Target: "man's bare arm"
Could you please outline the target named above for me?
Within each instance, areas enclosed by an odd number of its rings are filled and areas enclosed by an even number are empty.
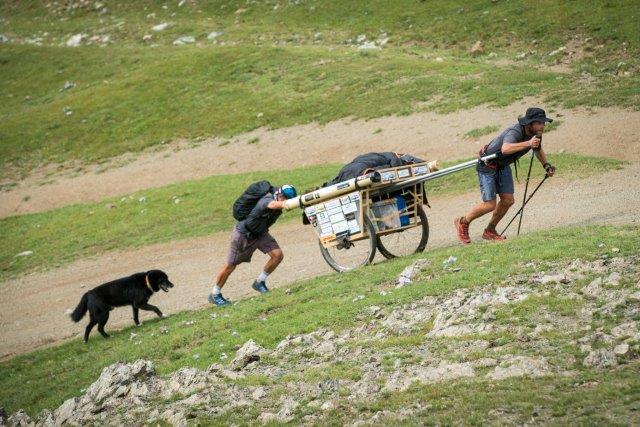
[[[502,154],[508,155],[524,150],[528,148],[532,148],[537,149],[540,145],[540,140],[537,136],[533,136],[530,140],[517,143],[504,143],[501,148]]]
[[[285,203],[284,201],[280,201],[274,200],[275,201],[271,201],[267,206],[268,209],[275,210],[280,210],[284,209]]]

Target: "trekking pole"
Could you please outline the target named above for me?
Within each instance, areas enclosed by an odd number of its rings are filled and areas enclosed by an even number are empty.
[[[546,180],[550,176],[546,174],[545,175],[542,180],[536,187],[524,203],[522,207],[516,213],[512,218],[505,228],[500,234],[502,236],[513,222],[518,215],[522,213],[521,212],[538,190]]]
[[[524,210],[525,203],[527,196],[528,189],[528,185],[530,180],[530,176],[532,168],[535,152],[532,148],[531,152],[531,156],[530,161],[525,187],[523,198],[523,204],[520,210],[520,217],[518,225],[517,235],[519,236]],[[541,135],[535,135],[540,138],[541,138]]]

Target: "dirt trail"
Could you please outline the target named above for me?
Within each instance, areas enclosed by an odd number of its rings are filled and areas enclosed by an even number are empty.
[[[0,360],[33,349],[79,336],[84,327],[84,320],[79,324],[73,324],[65,314],[66,309],[75,307],[83,292],[102,282],[155,267],[165,269],[177,286],[170,293],[155,295],[151,301],[169,314],[208,305],[205,299],[210,287],[212,275],[223,259],[227,248],[228,234],[222,233],[213,236],[179,241],[131,250],[110,253],[96,258],[80,260],[64,267],[41,274],[34,274],[0,284],[3,297],[0,301]],[[640,217],[640,164],[635,163],[622,170],[609,172],[580,181],[565,181],[560,176],[549,181],[528,206],[522,232],[578,224],[639,224]],[[281,244],[286,254],[284,264],[269,279],[270,286],[283,287],[293,281],[331,272],[321,257],[312,231],[295,222],[276,226],[272,231]],[[431,234],[428,249],[455,244],[452,223],[453,217],[463,213],[479,199],[477,191],[466,195],[431,200],[433,208],[428,213],[431,226]],[[253,264],[240,266],[225,288],[225,294],[232,299],[243,298],[254,294],[249,285],[259,271],[264,257],[257,253]],[[130,309],[121,308],[113,311],[107,330],[111,330],[132,324]],[[478,242],[484,221],[472,224],[472,238]],[[153,317],[145,313],[142,320]],[[515,192],[522,194],[519,187]]]
[[[75,177],[69,174],[46,178],[43,170],[21,182],[13,190],[0,192],[0,218],[12,215],[43,211],[74,203],[95,201],[144,189],[212,175],[281,168],[283,159],[287,160],[286,167],[291,168],[331,162],[346,162],[358,154],[370,151],[390,151],[409,152],[430,159],[445,160],[473,156],[493,135],[487,135],[475,140],[464,138],[464,134],[470,130],[492,125],[503,127],[513,122],[529,105],[541,103],[532,100],[525,100],[505,108],[493,109],[484,106],[445,115],[421,113],[398,117],[393,116],[369,120],[340,120],[323,125],[311,124],[275,130],[260,129],[237,137],[229,145],[219,146],[220,140],[213,139],[203,142],[200,146],[176,151],[180,143],[161,151],[130,154],[114,160],[110,169],[100,173],[104,166],[87,166],[87,172]],[[564,150],[575,153],[613,157],[640,162],[640,113],[616,108],[592,110],[577,108],[573,109],[561,109],[549,114],[560,122],[560,127],[545,138],[545,148],[549,153]],[[256,136],[261,140],[249,145],[247,141]]]

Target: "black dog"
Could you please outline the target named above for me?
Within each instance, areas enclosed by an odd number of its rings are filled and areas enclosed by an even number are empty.
[[[80,321],[88,310],[90,315],[90,321],[85,330],[84,338],[85,344],[93,327],[97,324],[99,333],[105,338],[109,338],[108,334],[104,331],[104,327],[108,320],[110,311],[115,307],[131,305],[133,309],[133,318],[136,325],[140,325],[138,317],[139,309],[153,311],[160,317],[164,316],[158,307],[148,304],[150,297],[161,289],[165,292],[174,286],[168,279],[167,275],[162,270],[151,270],[145,273],[137,273],[130,276],[105,283],[85,293],[82,297],[79,304],[69,317],[75,322]]]

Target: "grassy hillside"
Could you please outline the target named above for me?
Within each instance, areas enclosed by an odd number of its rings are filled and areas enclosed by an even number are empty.
[[[286,171],[216,176],[138,192],[124,197],[108,199],[100,202],[74,205],[46,212],[0,219],[0,235],[4,236],[0,241],[0,280],[22,273],[64,264],[79,258],[96,255],[112,250],[134,247],[230,230],[235,221],[230,212],[233,201],[248,184],[260,179],[268,179],[275,184],[293,183],[300,191],[321,184],[334,176],[340,165],[324,165]],[[617,160],[565,154],[557,154],[552,159],[563,179],[575,179],[621,167],[623,163]],[[432,181],[427,186],[430,198],[467,192],[477,188],[477,175],[472,169]],[[300,219],[300,210],[285,213],[280,222]],[[14,255],[29,250],[34,251],[30,257],[18,257]],[[540,167],[534,170],[534,180],[544,173]]]
[[[24,408],[34,415],[41,409],[56,407],[69,397],[77,395],[98,377],[103,367],[117,361],[132,361],[139,358],[152,360],[160,374],[167,374],[187,365],[204,369],[212,363],[228,363],[237,347],[251,338],[269,350],[288,335],[301,334],[324,328],[339,332],[370,323],[369,306],[378,306],[388,315],[392,310],[409,307],[426,296],[453,296],[460,290],[477,290],[490,285],[526,287],[541,293],[547,286],[522,279],[551,270],[574,259],[597,260],[601,258],[638,256],[639,227],[581,227],[534,233],[501,244],[443,248],[409,258],[388,261],[345,274],[333,274],[291,285],[291,292],[276,290],[262,297],[244,300],[224,310],[212,308],[178,314],[162,320],[151,320],[138,329],[128,328],[114,333],[109,341],[93,336],[87,346],[78,340],[18,357],[0,364],[0,400],[8,411]],[[425,336],[434,327],[434,319],[425,319],[414,332],[367,339],[368,328],[353,335],[359,340],[352,346],[378,349],[388,379],[397,369],[398,358],[402,365],[417,363],[412,350],[425,345],[431,352],[456,360],[476,360],[491,354],[545,355],[550,362],[565,367],[566,374],[537,379],[511,380],[489,384],[481,379],[467,383],[448,382],[444,385],[432,387],[418,386],[354,408],[346,408],[325,414],[341,424],[361,411],[373,413],[382,408],[412,407],[413,402],[433,402],[433,407],[423,417],[438,416],[444,421],[466,419],[471,423],[503,414],[487,414],[488,409],[500,408],[520,420],[540,405],[539,413],[560,420],[578,416],[585,422],[607,416],[604,412],[613,412],[625,417],[634,415],[627,405],[638,394],[637,359],[622,367],[599,371],[582,365],[582,356],[575,343],[584,331],[547,331],[533,340],[522,338],[522,330],[530,332],[540,324],[556,319],[571,325],[584,321],[580,309],[588,304],[576,296],[594,277],[589,276],[565,285],[562,291],[550,284],[549,291],[512,305],[488,307],[494,315],[485,321],[508,327],[509,332],[482,333],[450,338]],[[287,352],[288,374],[279,384],[272,384],[268,377],[248,374],[228,383],[244,387],[260,385],[273,386],[273,396],[264,402],[277,402],[286,382],[301,381],[314,385],[323,379],[358,379],[363,369],[356,365],[327,362],[322,369],[294,368],[312,355]],[[622,301],[620,308],[608,314],[596,315],[587,323],[607,332],[617,324],[627,320],[635,305]],[[430,262],[413,285],[394,290],[396,276],[417,257],[427,258]],[[486,339],[493,344],[485,351],[467,353],[449,348]],[[255,408],[240,408],[223,419],[249,422],[257,416]],[[633,277],[624,272],[616,289],[634,288]],[[443,269],[442,260],[456,255],[458,271]],[[598,387],[584,388],[578,385],[595,380]],[[599,414],[592,411],[606,401],[606,410]],[[611,302],[605,299],[595,304],[599,307]],[[457,405],[463,405],[468,411],[460,412]]]
[[[372,117],[426,110],[442,112],[484,104],[505,105],[527,96],[543,97],[548,105],[616,105],[639,108],[638,48],[640,41],[636,26],[640,1],[544,2],[475,0],[431,2],[395,1],[204,2],[141,2],[109,1],[96,10],[95,3],[72,2],[7,1],[0,4],[0,30],[10,41],[0,45],[1,99],[0,180],[14,179],[40,164],[78,160],[93,162],[179,138],[226,137],[262,126],[277,127],[312,121],[325,122],[346,116]],[[540,67],[558,60],[571,63],[570,73]],[[66,47],[67,39],[77,33],[87,35],[79,48]],[[195,44],[176,46],[171,43],[184,34],[195,38]],[[470,55],[469,48],[480,39],[485,52],[477,56]],[[365,41],[361,36],[383,48],[379,50],[357,50]],[[152,27],[164,22],[170,24],[164,31],[152,31]],[[212,41],[206,36],[214,30],[223,33]],[[151,41],[143,42],[143,35],[152,35]],[[109,41],[91,40],[109,35]],[[561,45],[568,48],[551,56]],[[63,91],[67,81],[76,85]]]

